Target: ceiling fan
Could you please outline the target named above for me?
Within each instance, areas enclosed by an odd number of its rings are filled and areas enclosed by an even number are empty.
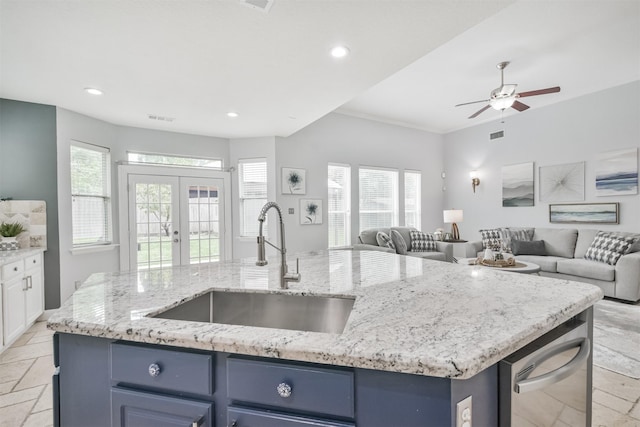
[[[496,68],[500,69],[501,77],[501,86],[491,91],[489,99],[464,103],[456,105],[455,107],[477,103],[487,102],[489,103],[468,118],[471,119],[476,117],[487,109],[491,107],[496,110],[503,111],[508,108],[511,107],[521,112],[531,107],[519,101],[518,98],[533,96],[559,92],[560,88],[559,86],[525,92],[515,93],[517,84],[504,84],[504,70],[510,63],[506,61],[498,63]]]

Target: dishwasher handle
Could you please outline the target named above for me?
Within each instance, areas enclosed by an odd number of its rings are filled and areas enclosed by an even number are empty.
[[[533,369],[538,364],[562,352],[575,347],[579,344],[580,350],[573,359],[566,364],[552,371],[537,377],[529,379],[524,379],[515,383],[514,388],[515,392],[521,394],[541,389],[547,387],[568,377],[575,373],[589,356],[590,352],[590,340],[586,337],[569,341],[552,348],[547,352],[543,354],[532,363]],[[529,372],[534,371],[531,368]]]

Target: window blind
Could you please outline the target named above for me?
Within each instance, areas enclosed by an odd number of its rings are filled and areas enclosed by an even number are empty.
[[[398,183],[398,171],[394,170],[365,168],[359,168],[359,207],[360,231],[371,228],[389,227],[398,225],[399,212]]]
[[[405,209],[405,225],[409,227],[414,227],[419,230],[421,229],[421,173],[416,171],[405,171],[404,176]]]
[[[258,236],[259,228],[259,223],[257,219],[261,209],[267,201],[267,166],[266,159],[248,159],[239,161],[239,188],[240,210],[240,235],[246,237],[253,237]],[[263,235],[267,236],[267,220],[263,227]]]
[[[347,246],[351,243],[350,228],[350,209],[351,201],[350,192],[351,186],[350,181],[351,168],[347,165],[338,165],[328,164],[328,171],[328,247],[334,247]]]

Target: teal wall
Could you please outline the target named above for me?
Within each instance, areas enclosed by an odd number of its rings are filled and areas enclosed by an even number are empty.
[[[9,197],[18,200],[44,200],[47,204],[47,250],[44,257],[45,285],[45,309],[60,307],[60,265],[57,190],[57,153],[56,108],[52,106],[0,99],[0,197],[5,198]]]

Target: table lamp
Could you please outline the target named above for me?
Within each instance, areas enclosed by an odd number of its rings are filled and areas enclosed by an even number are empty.
[[[463,210],[457,210],[453,209],[451,210],[444,210],[443,215],[444,223],[451,223],[451,228],[452,240],[460,240],[459,231],[456,223],[463,221]]]

